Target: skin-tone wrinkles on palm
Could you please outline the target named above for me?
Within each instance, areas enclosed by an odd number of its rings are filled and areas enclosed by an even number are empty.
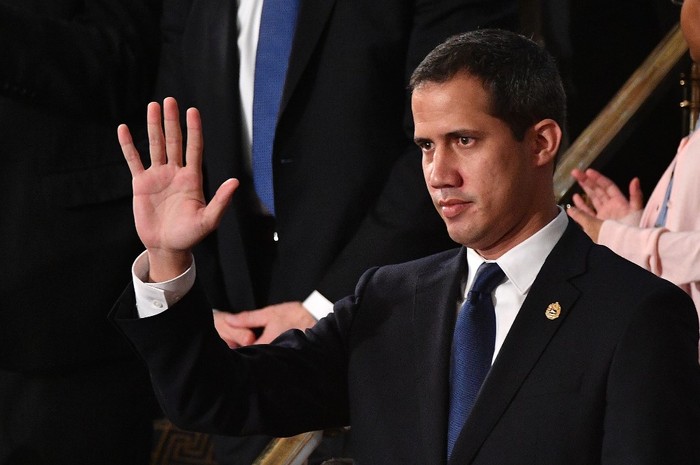
[[[186,164],[183,165],[182,141],[177,104],[173,98],[166,98],[163,103],[164,131],[161,127],[160,104],[149,103],[147,117],[151,165],[148,169],[144,168],[129,131],[125,124],[118,127],[118,138],[133,178],[134,204],[134,216],[137,231],[141,240],[148,250],[150,269],[150,280],[163,281],[174,278],[186,270],[191,264],[191,248],[215,229],[238,184],[237,180],[227,180],[218,190],[211,202],[207,205],[203,196],[201,167],[202,149],[201,121],[197,109],[189,109],[186,114],[187,128]]]

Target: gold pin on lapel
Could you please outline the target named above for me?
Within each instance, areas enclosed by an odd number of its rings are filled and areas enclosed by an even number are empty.
[[[549,304],[549,305],[545,311],[545,316],[550,320],[552,320],[557,319],[560,315],[561,311],[561,307],[559,303],[560,302],[556,302]]]

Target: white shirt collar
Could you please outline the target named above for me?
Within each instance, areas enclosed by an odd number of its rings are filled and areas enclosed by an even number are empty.
[[[560,206],[558,215],[549,223],[530,237],[507,252],[496,260],[508,279],[512,282],[520,294],[527,294],[546,259],[563,234],[568,224],[568,217]],[[468,275],[464,293],[469,289],[479,266],[486,261],[473,249],[467,248]]]

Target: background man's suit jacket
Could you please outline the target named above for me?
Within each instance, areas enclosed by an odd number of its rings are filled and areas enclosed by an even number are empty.
[[[0,464],[135,465],[149,463],[153,415],[157,408],[146,371],[129,346],[105,317],[128,280],[133,256],[142,249],[133,224],[131,177],[116,139],[116,125],[127,121],[134,128],[145,127],[144,108],[154,87],[158,41],[159,0],[0,0],[0,147],[0,197],[2,204],[0,231]]]
[[[360,464],[445,464],[450,344],[466,261],[463,248],[404,264],[369,270],[358,284],[355,295],[337,303],[334,312],[305,334],[299,331],[285,333],[275,344],[230,351],[216,335],[206,301],[198,288],[162,315],[135,321],[133,291],[127,291],[116,308],[114,317],[148,364],[163,407],[172,420],[183,427],[227,433],[289,435],[306,430],[352,424],[353,456]],[[540,271],[498,355],[456,446],[450,463],[494,465],[561,464],[697,464],[700,459],[700,368],[697,361],[698,320],[690,298],[676,287],[593,243],[572,223]],[[554,301],[561,305],[560,317],[548,320],[544,311]]]
[[[0,49],[0,126],[3,166],[0,172],[0,196],[3,200],[0,252],[3,261],[0,287],[0,368],[29,372],[53,372],[80,368],[98,361],[133,358],[104,316],[127,282],[133,255],[143,248],[134,229],[131,208],[131,177],[116,139],[116,128],[119,123],[138,121],[138,128],[144,125],[144,107],[155,80],[155,67],[149,64],[158,53],[158,0],[103,0],[87,3],[81,0],[1,0],[0,5],[0,39],[9,46]]]
[[[236,2],[225,0],[165,0],[163,26],[165,37],[158,87],[159,97],[175,96],[182,106],[196,106],[202,114],[205,146],[204,165],[209,197],[227,177],[238,177],[243,182],[217,232],[196,253],[198,269],[214,307],[225,310],[244,310],[282,301],[303,300],[315,289],[332,301],[350,294],[361,273],[371,266],[402,261],[454,247],[426,193],[420,167],[420,153],[414,145],[406,87],[411,71],[433,47],[452,34],[485,26],[516,26],[516,0],[385,0],[302,0],[284,93],[273,156],[278,258],[274,265],[267,299],[255,301],[245,250],[253,248],[255,232],[248,230],[252,214],[252,181],[245,172],[241,143],[241,114],[239,98]]]

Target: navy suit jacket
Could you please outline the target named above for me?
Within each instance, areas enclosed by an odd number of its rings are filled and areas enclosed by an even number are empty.
[[[447,464],[446,451],[449,356],[456,306],[461,296],[460,284],[466,265],[464,249],[456,249],[411,262],[372,269],[361,278],[354,295],[337,302],[334,312],[305,333],[290,330],[271,345],[231,350],[216,336],[208,303],[197,287],[164,314],[141,320],[134,319],[133,290],[127,290],[112,316],[146,361],[165,412],[180,427],[232,435],[262,433],[278,436],[348,424],[352,426],[353,458],[360,464]],[[543,265],[491,369],[470,416],[456,444],[450,464],[518,465],[537,464],[698,464],[700,460],[700,370],[697,351],[698,321],[691,299],[678,288],[593,243],[572,223]],[[546,308],[557,301],[562,309],[557,319],[546,318]]]
[[[405,261],[454,247],[426,192],[420,166],[420,153],[413,143],[409,102],[406,87],[411,72],[430,50],[450,35],[484,26],[516,27],[516,0],[302,0],[282,101],[273,155],[277,242],[277,256],[269,283],[255,281],[247,261],[257,233],[249,230],[255,215],[252,182],[245,169],[246,161],[242,149],[235,0],[165,0],[163,23],[164,38],[158,88],[159,97],[175,96],[182,107],[196,106],[202,114],[204,138],[204,164],[207,198],[229,177],[238,177],[242,183],[219,227],[196,252],[200,276],[214,307],[235,312],[257,308],[269,303],[303,300],[316,289],[333,302],[350,293],[362,273],[371,266]],[[270,287],[265,298],[256,298],[256,286]]]

